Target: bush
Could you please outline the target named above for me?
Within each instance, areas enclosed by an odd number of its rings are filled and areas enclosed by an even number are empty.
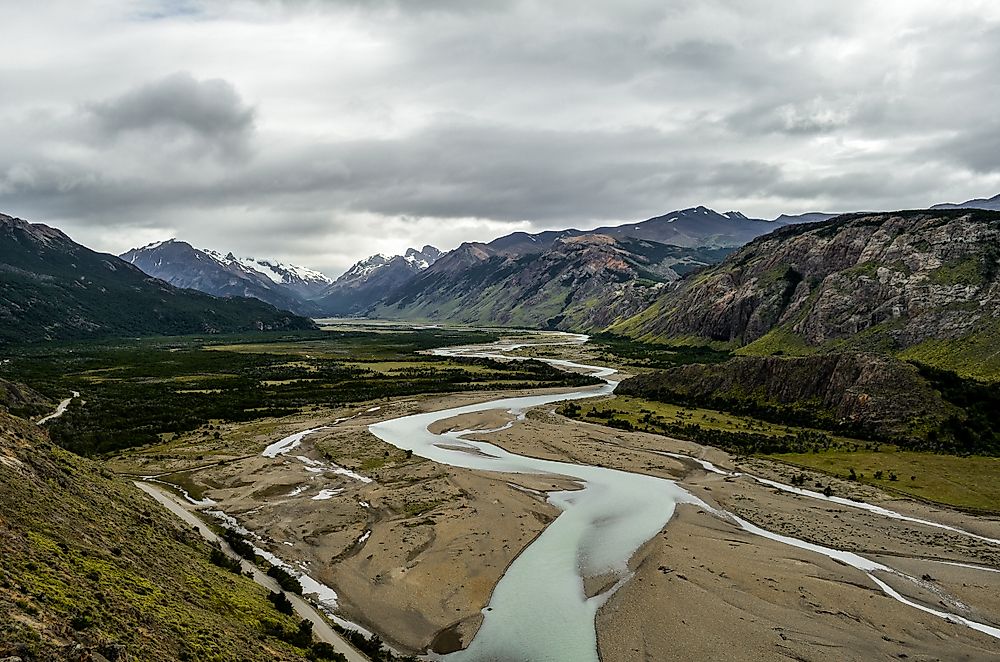
[[[253,561],[256,561],[256,554],[252,546],[242,534],[232,529],[226,528],[223,533],[222,538],[233,550],[237,554],[243,558]]]
[[[219,549],[213,548],[210,554],[210,560],[213,564],[236,574],[241,574],[242,570],[240,562],[230,557]]]
[[[269,592],[268,598],[278,611],[287,615],[292,615],[294,610],[291,603],[283,592]]]
[[[267,575],[275,579],[284,590],[300,595],[302,594],[303,589],[299,580],[285,569],[278,566],[271,566],[267,571]]]

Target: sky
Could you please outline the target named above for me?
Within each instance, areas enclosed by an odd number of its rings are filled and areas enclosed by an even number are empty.
[[[1000,3],[986,0],[842,0],[816,3],[797,0],[409,0],[246,1],[242,0],[48,0],[40,2],[0,2],[4,39],[0,61],[0,212],[52,225],[96,250],[117,253],[171,236],[223,252],[285,260],[337,275],[360,258],[431,243],[443,249],[512,232],[633,222],[697,204],[769,219],[784,213],[914,208],[1000,194]]]

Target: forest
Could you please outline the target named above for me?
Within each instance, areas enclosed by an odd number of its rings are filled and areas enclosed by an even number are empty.
[[[416,353],[433,348],[457,344],[489,342],[497,337],[489,333],[436,330],[392,331],[334,331],[272,335],[262,342],[261,335],[141,339],[85,343],[31,349],[4,364],[1,377],[28,385],[55,400],[80,392],[63,416],[46,424],[54,441],[79,454],[100,455],[163,440],[164,435],[188,431],[213,422],[235,422],[283,416],[314,408],[334,408],[347,404],[425,393],[586,385],[599,382],[590,377],[564,372],[536,360],[504,362],[487,359],[456,359]]]

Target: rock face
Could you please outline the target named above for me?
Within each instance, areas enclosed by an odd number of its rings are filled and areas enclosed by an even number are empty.
[[[370,257],[357,263],[335,281],[323,290],[315,302],[323,314],[333,316],[349,316],[362,314],[389,292],[397,288],[428,268],[442,255],[441,251],[429,244],[420,249],[409,248],[404,255],[390,256],[379,254]]]
[[[698,403],[743,411],[771,409],[782,412],[784,418],[797,417],[803,423],[831,429],[844,429],[868,436],[922,442],[929,431],[960,411],[929,385],[914,366],[890,357],[858,354],[831,354],[807,357],[737,357],[725,363],[710,365],[689,365],[627,379],[620,384],[616,393],[672,402]]]
[[[253,299],[221,299],[197,292],[179,289],[149,276],[136,267],[112,255],[98,253],[76,243],[60,231],[0,214],[0,346],[52,340],[78,340],[90,338],[157,334],[161,335],[312,328],[312,322]]]
[[[1000,313],[1000,213],[974,210],[932,210],[907,212],[845,215],[826,222],[786,227],[755,240],[721,263],[664,292],[646,311],[613,327],[612,331],[650,340],[690,337],[741,347],[741,353],[803,353],[847,349],[895,353],[984,377],[1000,369],[994,350],[976,360],[974,355],[995,343]]]
[[[618,238],[596,234],[557,237],[545,250],[525,252],[521,243],[501,242],[501,248],[488,244],[465,244],[445,255],[423,273],[387,295],[371,312],[380,317],[497,325],[584,330],[603,328],[614,320],[642,309],[664,283],[676,280],[683,274],[717,261],[729,251],[725,249],[690,249],[631,238]]]

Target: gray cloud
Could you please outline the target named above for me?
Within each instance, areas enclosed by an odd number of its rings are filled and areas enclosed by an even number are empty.
[[[238,153],[244,149],[254,129],[255,110],[245,104],[231,83],[222,79],[197,80],[190,73],[180,72],[140,86],[112,99],[90,103],[85,106],[86,111],[92,115],[106,135],[115,136],[136,132],[153,132],[158,138],[165,135],[170,139],[195,139],[198,145],[211,146],[229,153]]]
[[[1000,95],[1000,7],[971,2],[845,0],[837,4],[756,0],[575,2],[570,0],[367,2],[141,1],[104,4],[84,12],[70,1],[32,10],[13,3],[0,7],[0,22],[9,27],[0,84],[0,211],[58,224],[97,248],[116,251],[173,234],[208,247],[287,258],[335,272],[368,253],[430,242],[449,246],[510,231],[633,221],[698,203],[764,217],[813,210],[900,208],[993,195],[1000,189],[995,99]]]

